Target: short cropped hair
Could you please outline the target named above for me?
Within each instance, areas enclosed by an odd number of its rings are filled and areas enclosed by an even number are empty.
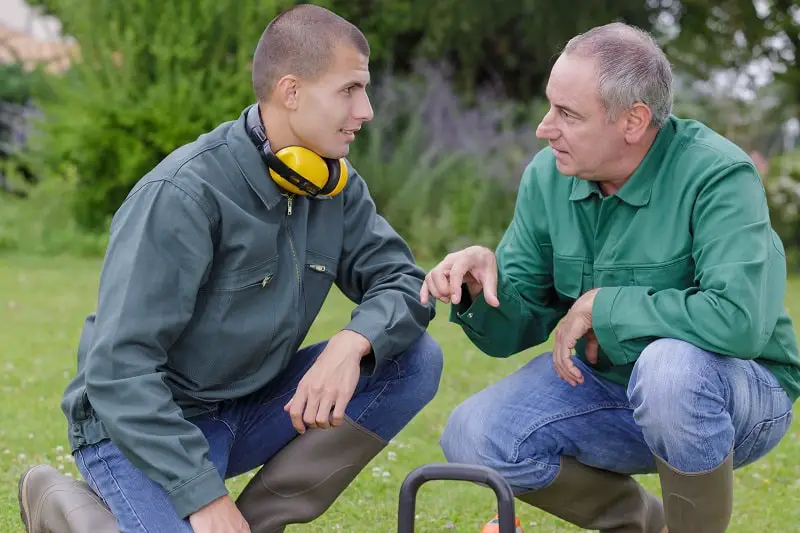
[[[352,46],[369,58],[370,50],[367,39],[357,27],[342,17],[322,7],[306,4],[301,4],[284,11],[271,21],[264,31],[258,43],[253,57],[252,74],[253,89],[259,102],[268,101],[279,79],[288,74],[294,74],[300,77],[313,80],[324,74],[330,66],[335,47],[342,44]]]
[[[652,112],[651,126],[658,128],[666,121],[672,111],[673,99],[673,82],[671,65],[663,51],[652,36],[644,30],[622,23],[616,22],[594,28],[571,39],[564,48],[563,54],[595,59],[598,90],[609,121],[615,120],[620,113],[638,103],[645,103]]]

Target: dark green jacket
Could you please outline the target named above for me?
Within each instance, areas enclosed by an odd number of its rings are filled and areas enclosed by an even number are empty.
[[[451,320],[460,325],[476,346],[492,356],[506,357],[545,342],[575,300],[591,288],[600,288],[593,303],[593,326],[601,351],[596,371],[610,380],[626,385],[640,352],[656,338],[677,338],[712,352],[731,357],[756,360],[772,371],[793,401],[800,395],[800,362],[795,331],[784,305],[787,272],[783,244],[771,227],[764,187],[750,158],[734,144],[698,122],[671,117],[662,128],[647,155],[627,183],[615,195],[603,196],[596,183],[559,174],[551,150],[539,151],[524,173],[513,220],[497,250],[500,308],[490,308],[482,297],[452,306]],[[585,340],[577,345],[577,355],[584,360]]]
[[[247,135],[244,122],[258,117],[252,105],[236,121],[228,122],[173,152],[136,184],[113,219],[100,282],[97,312],[87,319],[78,351],[78,374],[66,389],[61,406],[69,422],[69,439],[72,449],[111,437],[131,462],[164,488],[182,518],[228,491],[208,456],[208,445],[201,431],[185,418],[211,409],[215,402],[241,397],[267,387],[301,345],[333,284],[357,304],[345,328],[362,334],[371,342],[374,354],[362,365],[365,373],[377,372],[388,357],[403,351],[422,334],[434,316],[434,305],[421,306],[418,295],[425,272],[416,265],[408,247],[376,210],[365,183],[348,162],[350,179],[343,193],[329,200],[286,196],[270,178],[256,148]]]

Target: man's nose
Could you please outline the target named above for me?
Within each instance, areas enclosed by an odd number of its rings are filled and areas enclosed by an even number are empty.
[[[359,120],[364,122],[373,120],[374,115],[374,111],[371,105],[368,95],[364,92],[359,99],[354,109],[354,116]]]
[[[542,119],[536,129],[536,136],[541,139],[551,140],[558,137],[558,133],[553,123],[553,111],[551,108]]]

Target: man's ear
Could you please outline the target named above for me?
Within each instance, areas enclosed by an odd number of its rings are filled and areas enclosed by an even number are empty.
[[[631,144],[635,144],[640,140],[647,130],[650,124],[652,117],[652,113],[649,107],[645,104],[641,103],[637,103],[627,111],[625,116],[624,131],[626,141]]]
[[[293,110],[297,109],[297,92],[299,84],[299,80],[294,75],[286,75],[278,80],[274,96],[277,102],[278,102],[288,109]]]

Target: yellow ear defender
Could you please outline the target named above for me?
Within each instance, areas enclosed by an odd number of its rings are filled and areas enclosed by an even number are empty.
[[[275,153],[271,150],[264,129],[259,120],[259,124],[250,129],[250,133],[268,167],[271,178],[283,189],[294,194],[313,197],[324,196],[332,197],[340,193],[347,184],[348,174],[347,168],[343,159],[335,159],[324,157],[309,149],[299,146],[290,146],[282,149]]]

